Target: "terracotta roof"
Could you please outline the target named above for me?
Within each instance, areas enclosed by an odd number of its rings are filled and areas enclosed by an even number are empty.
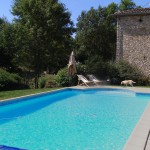
[[[118,16],[122,16],[135,15],[149,15],[150,13],[150,8],[135,8],[137,9],[133,9],[124,11],[117,12],[113,15]]]

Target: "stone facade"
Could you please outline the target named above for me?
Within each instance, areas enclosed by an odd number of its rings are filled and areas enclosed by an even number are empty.
[[[150,78],[150,9],[146,9],[148,11],[142,11],[145,10],[145,9],[140,9],[140,12],[139,10],[135,11],[136,13],[129,11],[122,13],[123,12],[114,14],[117,16],[117,42],[116,59],[117,61],[122,60],[128,61],[131,64],[138,67],[145,76],[149,76]]]

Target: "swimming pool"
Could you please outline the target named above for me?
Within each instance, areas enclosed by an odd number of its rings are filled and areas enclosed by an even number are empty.
[[[95,150],[122,150],[127,140],[142,114],[147,105],[150,100],[150,94],[137,94],[131,91],[126,90],[112,89],[89,89],[85,90],[69,89],[65,89],[57,92],[51,93],[42,94],[25,98],[21,98],[20,102],[16,102],[9,104],[0,106],[0,145],[4,145],[22,148],[30,150],[54,150],[58,149],[65,150],[75,150],[77,149],[82,150],[86,149]]]

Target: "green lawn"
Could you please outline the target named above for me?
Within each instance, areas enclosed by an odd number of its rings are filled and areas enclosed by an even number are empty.
[[[45,88],[47,89],[44,88],[42,89],[32,89],[20,90],[6,91],[1,91],[0,94],[0,100],[9,99],[9,98],[13,98],[26,95],[34,94],[42,92],[51,91],[52,90],[59,89],[61,88]]]
[[[33,89],[19,90],[5,91],[1,91],[0,94],[0,100],[9,99],[9,98],[13,98],[26,95],[34,94],[42,92],[51,91],[52,90],[61,89],[59,88],[44,88],[42,89]],[[138,87],[141,88],[150,88],[150,86],[136,86],[138,89]],[[125,88],[127,87],[123,86],[121,87],[125,87]],[[120,87],[119,85],[118,87]]]

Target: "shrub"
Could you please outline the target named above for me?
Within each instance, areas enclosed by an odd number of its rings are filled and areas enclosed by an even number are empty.
[[[6,89],[15,88],[13,89],[18,88],[15,86],[21,84],[21,77],[19,75],[12,73],[10,73],[5,70],[0,68],[0,88],[2,89]]]
[[[48,74],[41,76],[39,79],[39,87],[42,88],[47,88],[56,87],[55,79],[55,75],[49,74]]]
[[[62,87],[71,86],[77,85],[77,76],[76,75],[70,76],[68,76],[68,72],[67,67],[64,68],[59,70],[56,76],[55,75],[55,80],[58,86],[64,86]]]
[[[96,57],[92,57],[85,62],[87,67],[87,74],[94,74],[99,77],[102,78],[105,76],[105,71],[104,71],[106,67],[105,68],[105,63],[103,62],[101,57],[95,56]]]
[[[118,62],[108,61],[110,62],[103,61],[101,57],[96,56],[91,58],[85,62],[85,65],[81,64],[80,63],[78,67],[77,65],[77,70],[78,74],[84,74],[82,75],[92,74],[96,75],[98,78],[103,79],[107,79],[109,78],[111,82],[109,83],[116,85],[120,85],[121,81],[124,80],[128,80],[130,79],[135,81],[136,83],[136,85],[142,85],[146,86],[150,85],[150,79],[147,77],[142,76],[142,74],[140,70],[136,67],[132,65],[127,62],[123,61]]]
[[[114,62],[109,63],[110,73],[109,71],[109,76],[111,80],[111,83],[114,84],[121,84],[119,83],[123,80],[128,80],[130,79],[136,81],[141,77],[141,72],[136,68],[138,67],[133,66],[130,64],[126,62],[122,61],[116,63],[115,62],[113,63]]]
[[[39,86],[40,88],[44,88],[46,84],[46,79],[43,75],[43,77],[39,78]]]
[[[64,86],[69,86],[70,78],[68,75],[68,72],[66,67],[64,68],[59,70],[55,78],[55,80],[58,86],[61,86],[66,87]]]
[[[87,66],[83,64],[79,63],[77,65],[77,73],[79,74],[86,75],[87,73]]]
[[[48,74],[50,75],[46,75],[46,79],[47,78],[45,87],[48,88],[52,88],[57,86],[55,80],[55,75],[53,74]]]
[[[145,86],[150,86],[150,78],[149,77],[145,77],[143,76],[139,78],[138,77],[137,83],[138,85]]]
[[[115,84],[119,85],[122,80],[129,80],[127,79],[135,80],[137,82],[139,77],[140,79],[141,77],[141,72],[135,67],[128,63],[123,61],[117,62],[109,61],[111,62],[105,62],[99,57],[93,57],[93,58],[86,62],[87,68],[87,73],[91,74],[91,73],[96,75],[98,77],[103,79],[107,79],[110,78],[111,84]]]
[[[13,83],[20,83],[22,78],[17,74],[12,73],[10,74],[11,80]]]

